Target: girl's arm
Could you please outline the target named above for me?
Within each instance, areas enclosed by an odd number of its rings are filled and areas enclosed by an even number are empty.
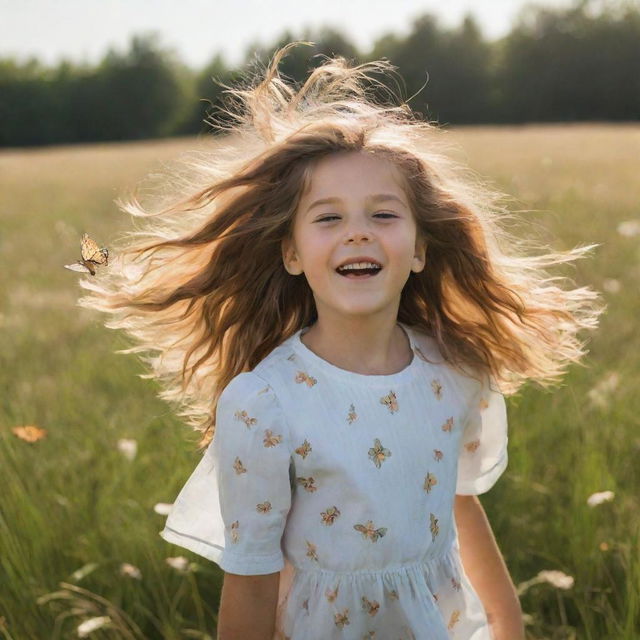
[[[485,608],[495,640],[524,640],[525,636],[521,606],[515,589],[483,508],[477,496],[473,495],[456,495],[454,510],[459,537],[460,555],[465,572],[481,600]]]
[[[272,640],[274,634],[279,585],[280,572],[263,575],[239,575],[225,572],[218,616],[217,640]]]

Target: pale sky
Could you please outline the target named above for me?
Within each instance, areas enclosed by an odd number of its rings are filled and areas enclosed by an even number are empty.
[[[235,66],[243,60],[248,46],[256,42],[268,46],[288,28],[295,38],[302,38],[302,28],[325,25],[337,28],[364,53],[368,52],[377,38],[386,33],[406,34],[410,29],[412,19],[424,13],[433,13],[444,27],[457,27],[468,11],[475,16],[486,38],[493,40],[508,32],[514,17],[528,1],[521,0],[219,0],[0,0],[0,57],[11,56],[25,61],[32,54],[48,65],[54,65],[62,59],[93,64],[99,61],[110,46],[123,52],[128,50],[131,35],[155,31],[160,34],[159,45],[175,50],[184,63],[196,69],[203,67],[216,53],[223,53],[228,65]],[[540,0],[536,5],[550,7],[566,7],[574,3],[567,0]]]

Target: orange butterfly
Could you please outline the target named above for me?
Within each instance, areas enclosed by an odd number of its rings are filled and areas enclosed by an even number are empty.
[[[282,441],[282,435],[275,435],[270,429],[265,430],[265,434],[263,442],[265,447],[274,447]]]
[[[323,524],[328,525],[333,524],[336,519],[341,513],[335,505],[326,509],[326,511],[321,512],[321,516]]]
[[[380,398],[380,403],[385,405],[391,413],[398,411],[398,404],[396,395],[392,389],[389,394]]]
[[[310,376],[305,372],[299,370],[294,380],[298,383],[306,383],[310,388],[317,383],[317,380],[311,376]]]
[[[441,399],[442,393],[442,386],[439,380],[434,378],[431,382],[431,386],[434,394],[437,399]]]
[[[477,439],[464,444],[464,447],[468,452],[473,453],[479,448],[480,444],[480,441],[481,440]]]
[[[432,541],[435,541],[435,539],[439,532],[438,520],[433,513],[430,513],[430,528],[432,535]]]
[[[435,475],[429,472],[428,472],[426,476],[425,475],[424,490],[428,493],[430,493],[433,486],[437,485],[437,479]]]
[[[369,539],[373,542],[375,542],[386,534],[388,528],[380,528],[376,529],[372,521],[368,520],[365,524],[358,524],[354,525],[354,529],[358,531],[363,534],[366,539]]]
[[[350,610],[346,607],[342,612],[338,612],[334,614],[334,621],[337,626],[342,628],[346,625],[350,624],[348,615]]]
[[[357,418],[357,414],[356,414],[354,405],[350,404],[347,420],[349,424],[353,423]]]
[[[94,277],[96,273],[95,266],[108,265],[108,257],[109,253],[107,248],[99,248],[96,242],[89,237],[88,234],[84,233],[81,240],[81,259],[71,264],[64,265],[64,267],[70,270],[89,273]]]
[[[368,456],[374,463],[377,468],[381,468],[381,465],[384,460],[392,455],[390,450],[383,447],[379,439],[377,437],[374,441],[374,447],[370,448],[368,452]]]
[[[256,505],[257,512],[266,513],[270,511],[272,507],[271,503],[268,501],[263,502],[265,503],[260,503]]]
[[[326,597],[329,602],[334,602],[337,597],[339,589],[339,585],[337,585],[334,590],[326,589],[325,594]]]
[[[254,417],[249,417],[248,413],[244,410],[238,410],[234,413],[234,417],[238,420],[243,421],[248,428],[257,423],[257,419]]]
[[[238,474],[239,475],[243,473],[246,473],[247,470],[243,465],[239,457],[236,457],[234,462],[233,467],[237,475]]]
[[[13,427],[12,431],[16,436],[25,441],[33,443],[45,437],[47,433],[47,430],[32,425],[23,426]]]
[[[294,450],[299,455],[304,459],[311,452],[312,448],[309,442],[305,439],[302,445]]]
[[[446,421],[441,427],[443,431],[447,432],[451,432],[454,422],[453,417],[449,417]]]
[[[297,477],[297,483],[303,486],[306,491],[311,492],[315,492],[318,488],[314,485],[315,481],[313,477],[307,477],[309,478],[301,477]]]
[[[365,596],[362,596],[362,606],[364,610],[372,616],[374,616],[378,613],[380,606],[376,600],[372,601],[368,600]]]
[[[451,577],[451,580],[452,586],[456,591],[460,591],[461,589],[461,582],[454,577]]]
[[[448,625],[447,629],[452,629],[459,620],[460,618],[460,611],[456,609],[452,612]]]
[[[316,561],[318,561],[317,550],[316,545],[308,541],[306,541],[307,549],[306,555]]]
[[[239,521],[237,520],[231,524],[231,535],[232,541],[233,543],[237,543],[239,539],[238,529],[239,527]]]
[[[435,449],[434,450],[434,459],[437,461],[439,461],[443,459],[443,453],[441,450]]]

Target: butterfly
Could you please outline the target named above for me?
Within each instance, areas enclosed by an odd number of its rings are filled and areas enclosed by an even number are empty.
[[[307,550],[306,555],[316,561],[318,561],[317,550],[317,548],[315,544],[310,542],[306,539]]]
[[[353,404],[350,404],[349,410],[347,418],[348,423],[350,424],[356,420],[357,418],[357,413],[355,412],[355,408]]]
[[[398,404],[396,395],[392,389],[389,394],[380,398],[380,403],[385,405],[391,413],[398,411]]]
[[[249,417],[248,413],[244,410],[238,410],[234,413],[234,417],[238,420],[243,421],[248,428],[257,423],[257,419],[254,417]]]
[[[270,429],[266,429],[263,441],[265,447],[269,448],[270,447],[274,447],[282,441],[282,435],[275,435]]]
[[[442,391],[442,386],[439,380],[434,378],[431,382],[431,386],[434,394],[437,399],[441,399]]]
[[[474,453],[479,447],[480,445],[480,441],[481,440],[478,439],[471,441],[464,444],[465,449],[470,453]]]
[[[373,522],[370,520],[368,520],[365,525],[359,524],[354,525],[354,529],[358,531],[364,535],[364,537],[369,539],[373,542],[375,542],[386,534],[388,528],[381,528],[375,529]]]
[[[314,483],[315,481],[313,477],[307,477],[309,478],[301,477],[297,477],[297,483],[302,485],[306,491],[311,492],[316,492],[317,488]]]
[[[231,524],[231,535],[232,541],[233,543],[237,543],[239,539],[238,531],[239,525],[239,521],[237,520]]]
[[[312,448],[309,442],[305,439],[302,445],[294,450],[299,455],[304,459],[309,453],[312,449]]]
[[[442,460],[443,456],[443,452],[441,450],[435,449],[434,450],[434,458],[437,462],[438,461]]]
[[[432,487],[436,485],[437,483],[437,479],[435,475],[429,472],[428,472],[426,476],[425,475],[424,490],[428,493],[430,493]]]
[[[326,509],[326,511],[321,512],[322,522],[326,525],[330,525],[334,523],[335,519],[339,516],[341,512],[335,505]]]
[[[370,448],[368,452],[368,456],[374,463],[377,468],[380,468],[383,461],[392,455],[390,451],[382,446],[380,440],[376,438],[374,441],[374,447]]]
[[[453,587],[456,591],[460,591],[461,589],[461,582],[454,577],[451,577],[451,582]]]
[[[430,528],[432,535],[432,541],[435,541],[435,539],[439,532],[438,520],[433,513],[430,513]]]
[[[11,428],[13,432],[19,438],[28,442],[35,442],[45,437],[47,433],[47,430],[31,425],[21,426]]]
[[[453,417],[449,417],[446,421],[442,426],[442,430],[447,432],[451,432],[454,422]]]
[[[243,465],[239,457],[236,457],[234,462],[233,467],[236,473],[239,475],[243,473],[246,473],[247,470]]]
[[[334,621],[336,625],[342,628],[346,623],[346,625],[350,624],[348,615],[350,610],[346,607],[342,612],[338,612],[334,614]]]
[[[372,601],[368,600],[365,596],[362,596],[362,606],[364,610],[372,616],[374,616],[378,613],[380,606],[376,600]]]
[[[455,609],[452,613],[447,627],[448,629],[452,629],[455,625],[459,621],[461,612],[459,610]]]
[[[311,387],[317,383],[317,381],[314,377],[310,376],[304,371],[298,371],[298,372],[295,378],[296,383],[303,383],[303,382],[307,384],[307,386]]]
[[[88,234],[84,233],[81,240],[81,259],[72,264],[64,265],[64,267],[70,270],[89,273],[94,277],[96,273],[95,266],[108,265],[108,257],[109,253],[107,248],[100,248],[95,241],[88,236]]]
[[[326,597],[329,602],[334,602],[337,597],[339,589],[339,585],[337,585],[334,590],[326,589],[325,594]]]
[[[272,507],[270,502],[268,501],[263,502],[265,503],[260,503],[256,505],[256,508],[258,512],[266,513],[270,511]]]

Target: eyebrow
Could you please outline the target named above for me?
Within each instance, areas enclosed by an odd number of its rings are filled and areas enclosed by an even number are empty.
[[[396,201],[406,207],[408,207],[401,198],[393,194],[380,193],[382,194],[374,194],[366,198],[372,202]],[[313,208],[320,205],[338,203],[342,202],[342,199],[335,197],[329,197],[327,198],[319,199],[313,202],[307,209],[307,213]]]

